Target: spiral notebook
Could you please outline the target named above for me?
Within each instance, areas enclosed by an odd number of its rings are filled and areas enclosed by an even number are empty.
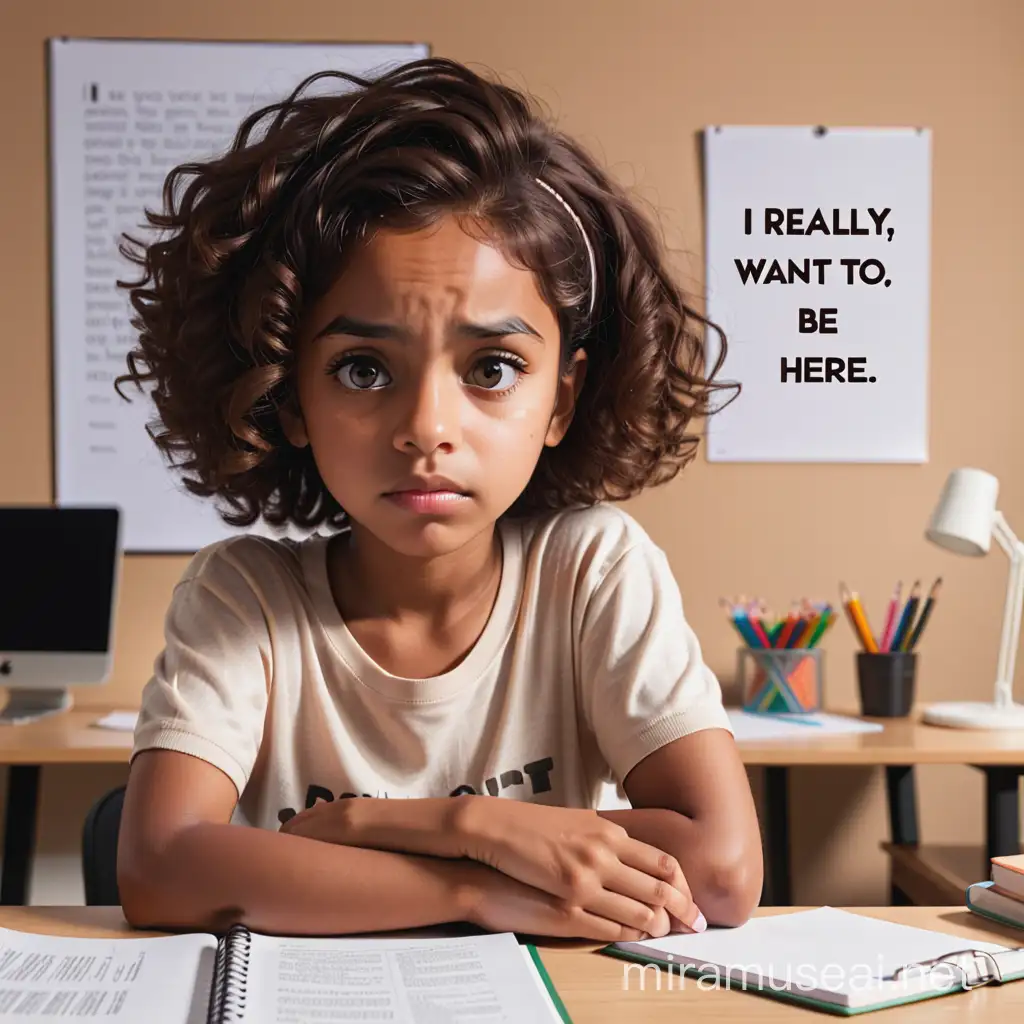
[[[28,1024],[59,1019],[99,1018],[116,1020],[120,1024],[275,1024],[279,1022],[361,1020],[441,1024],[475,1020],[572,1023],[534,946],[521,946],[512,933],[446,937],[411,937],[407,934],[349,938],[268,937],[237,925],[221,937],[204,933],[119,939],[54,937],[0,928],[0,1016]]]
[[[701,934],[680,934],[642,942],[617,943],[601,951],[636,963],[633,979],[624,967],[623,986],[641,987],[640,977],[655,966],[657,977],[644,977],[643,986],[680,988],[687,984],[754,992],[840,1015],[852,1015],[963,991],[986,984],[1009,982],[1024,978],[1024,950],[899,924],[830,907],[757,917],[736,928],[710,928]]]

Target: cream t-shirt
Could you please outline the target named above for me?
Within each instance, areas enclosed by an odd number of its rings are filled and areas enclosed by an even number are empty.
[[[240,536],[206,547],[193,558],[173,594],[165,625],[166,642],[144,691],[132,756],[149,748],[175,749],[206,761],[228,775],[239,793],[235,822],[272,829],[317,800],[356,796],[403,798],[475,793],[573,807],[595,807],[604,782],[620,782],[640,760],[663,745],[699,729],[730,728],[718,681],[703,661],[698,640],[684,617],[680,593],[665,556],[633,518],[615,506],[599,505],[527,521],[499,521],[503,560],[497,598],[483,632],[460,664],[442,675],[422,679],[402,678],[383,670],[359,646],[337,610],[328,581],[325,536],[296,541]]]

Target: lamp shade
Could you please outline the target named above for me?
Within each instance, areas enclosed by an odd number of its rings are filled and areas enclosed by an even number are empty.
[[[988,553],[992,536],[999,487],[997,478],[982,470],[971,468],[959,468],[949,474],[926,531],[926,539],[957,554],[980,556]]]

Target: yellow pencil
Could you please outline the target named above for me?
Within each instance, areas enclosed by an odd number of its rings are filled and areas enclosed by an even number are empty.
[[[878,648],[867,622],[857,594],[849,592],[843,583],[841,585],[843,602],[856,631],[859,635],[863,646],[869,653],[878,653]]]

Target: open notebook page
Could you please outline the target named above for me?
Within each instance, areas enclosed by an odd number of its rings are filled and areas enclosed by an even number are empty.
[[[22,1024],[48,1024],[56,1019],[102,1019],[124,1024],[205,1024],[217,942],[213,935],[193,934],[133,939],[113,939],[57,937],[0,929],[0,1020],[13,1019]]]
[[[681,964],[691,965],[722,981],[746,982],[748,988],[770,988],[851,1008],[904,999],[930,991],[961,988],[960,975],[949,969],[929,974],[920,970],[906,973],[900,981],[891,978],[897,968],[969,948],[1004,955],[999,958],[1004,975],[1024,971],[1024,952],[1009,952],[1007,947],[899,924],[828,907],[756,918],[737,928],[712,928],[701,934],[674,935],[642,942],[616,943],[616,947],[664,962],[670,954],[677,971]],[[974,980],[986,965],[974,963]]]
[[[253,934],[250,953],[244,1024],[274,1024],[315,1018],[325,1024],[354,1020],[389,1020],[406,1024],[472,1021],[479,1024],[513,1021],[548,1022],[561,1020],[535,969],[512,933],[446,938],[371,937],[329,939],[285,938]]]

